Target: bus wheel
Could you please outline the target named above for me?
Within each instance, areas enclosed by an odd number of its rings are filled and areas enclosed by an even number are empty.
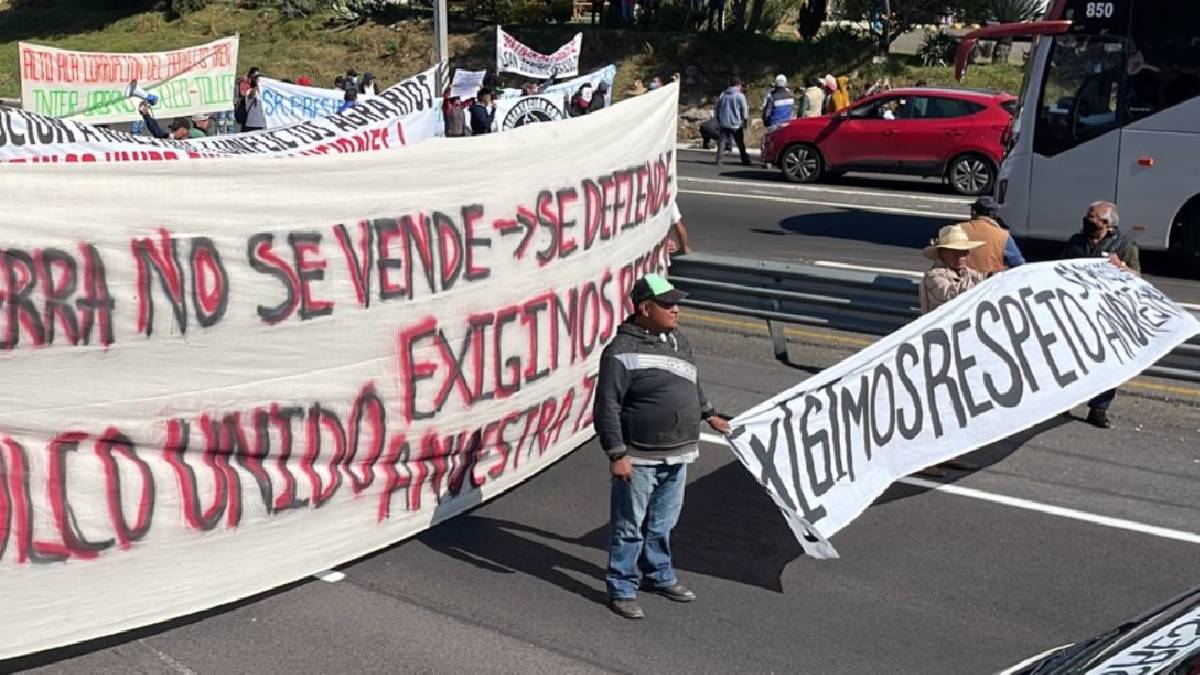
[[[814,182],[821,176],[823,169],[823,160],[819,152],[815,147],[804,144],[796,144],[785,149],[780,158],[779,165],[786,179],[792,182],[801,183],[809,183]]]
[[[1200,195],[1192,199],[1179,213],[1173,226],[1171,240],[1171,251],[1173,255],[1193,276],[1200,277]]]
[[[996,170],[991,161],[981,155],[973,154],[966,154],[956,158],[950,165],[947,173],[951,185],[958,194],[970,196],[976,196],[990,193],[996,177]]]

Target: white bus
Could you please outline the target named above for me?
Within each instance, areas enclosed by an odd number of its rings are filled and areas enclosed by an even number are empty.
[[[973,46],[979,40],[1032,34],[1035,40],[1004,162],[994,191],[1005,222],[1017,236],[1062,241],[1078,230],[1088,203],[1108,199],[1120,207],[1120,229],[1146,250],[1171,250],[1195,273],[1200,275],[1200,0],[1053,0],[1043,21],[989,26],[966,35],[958,51],[957,73],[960,78]]]

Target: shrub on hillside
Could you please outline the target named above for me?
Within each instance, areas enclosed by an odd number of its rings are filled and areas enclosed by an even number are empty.
[[[549,7],[549,15],[551,19],[557,23],[562,24],[568,23],[572,20],[574,13],[574,4],[573,0],[550,0]]]
[[[169,8],[171,13],[179,16],[202,9],[208,4],[209,0],[170,0]]]
[[[511,23],[528,25],[546,23],[551,17],[550,7],[542,0],[535,0],[528,2],[516,2],[509,7],[507,22]]]
[[[872,48],[873,43],[868,35],[849,26],[835,26],[821,32],[812,43],[817,47],[816,53],[833,62],[853,62],[862,54]]]
[[[917,53],[923,64],[927,66],[940,65],[944,66],[954,62],[959,40],[951,34],[940,31],[927,33]]]
[[[277,0],[280,11],[286,17],[290,19],[306,17],[318,12],[330,3],[325,0]]]

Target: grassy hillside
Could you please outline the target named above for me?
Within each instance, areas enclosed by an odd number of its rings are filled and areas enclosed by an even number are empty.
[[[384,85],[417,72],[433,62],[430,20],[398,16],[352,25],[336,22],[331,15],[289,20],[274,9],[246,9],[224,0],[182,17],[169,18],[159,11],[113,11],[95,0],[52,0],[47,8],[13,9],[0,0],[0,97],[18,97],[20,88],[16,43],[23,40],[74,49],[117,52],[167,50],[235,34],[241,35],[239,72],[257,64],[270,76],[289,79],[308,74],[317,85],[330,86],[334,76],[349,67],[373,72]],[[683,103],[697,104],[718,94],[728,76],[737,73],[761,89],[779,71],[795,80],[809,74],[858,72],[865,84],[886,73],[897,86],[923,78],[933,84],[954,82],[950,68],[915,68],[897,58],[887,65],[873,65],[866,45],[830,40],[809,44],[791,38],[736,34],[670,33],[617,30],[574,25],[510,26],[511,31],[532,47],[551,51],[579,30],[584,31],[583,64],[587,70],[615,62],[619,66],[616,92],[619,96],[637,79],[684,73]],[[451,30],[451,51],[454,65],[477,69],[494,67],[494,29],[469,22],[458,22]],[[963,85],[1016,89],[1020,80],[1019,68],[1009,66],[974,68]]]

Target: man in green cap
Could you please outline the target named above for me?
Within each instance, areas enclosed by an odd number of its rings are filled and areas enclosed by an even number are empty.
[[[635,597],[639,584],[676,602],[691,602],[696,595],[678,581],[671,560],[670,533],[677,521],[683,502],[687,465],[697,459],[701,420],[722,433],[729,433],[729,421],[717,415],[699,385],[693,353],[685,337],[677,331],[679,302],[686,296],[658,274],[649,274],[634,283],[630,296],[635,312],[620,325],[614,338],[602,354],[594,408],[594,423],[601,445],[609,457],[612,480],[609,559],[606,578],[610,608],[619,615],[634,620],[645,616]]]

